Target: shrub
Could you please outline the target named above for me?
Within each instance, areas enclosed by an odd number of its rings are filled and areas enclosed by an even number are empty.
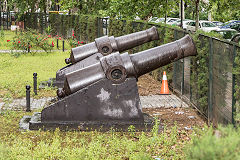
[[[12,50],[23,50],[23,52],[27,52],[28,48],[31,48],[43,50],[46,52],[50,52],[52,49],[52,44],[49,44],[48,39],[49,38],[51,38],[51,36],[44,35],[37,32],[33,30],[29,30],[25,32],[19,32],[14,38],[12,44]]]
[[[86,43],[85,42],[77,40],[76,36],[75,35],[74,31],[72,31],[72,36],[69,40],[69,43],[71,47],[77,47],[82,45]]]
[[[204,159],[205,160],[235,160],[240,159],[240,140],[239,133],[240,135],[240,130],[239,128],[237,129],[231,126],[226,127],[222,127],[220,126],[218,130],[214,132],[212,128],[207,130],[208,131],[201,131],[202,136],[198,137],[199,136],[194,136],[192,140],[192,144],[187,147],[185,151],[187,156],[187,159],[196,160]]]

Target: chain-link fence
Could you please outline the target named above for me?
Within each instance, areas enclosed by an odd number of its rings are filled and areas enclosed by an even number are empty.
[[[186,97],[188,101],[192,104],[211,122],[215,125],[222,124],[227,124],[231,123],[235,124],[235,121],[239,122],[239,111],[238,102],[236,102],[236,97],[239,93],[235,93],[235,88],[239,89],[239,84],[236,84],[236,76],[239,77],[239,71],[232,72],[237,69],[238,64],[236,54],[239,53],[240,47],[236,44],[203,35],[199,35],[195,40],[196,45],[198,49],[198,55],[195,57],[187,58],[174,62],[173,69],[173,89],[179,93],[182,96]],[[175,40],[179,39],[184,35],[185,31],[179,31],[175,30]]]
[[[239,122],[240,118],[240,47],[236,44],[199,34],[195,34],[193,37],[195,43],[198,51],[198,55],[194,57],[188,57],[161,68],[153,72],[152,75],[159,80],[161,80],[163,70],[167,70],[169,82],[172,89],[194,106],[211,122],[215,125],[219,123],[224,123],[222,124]],[[148,43],[134,48],[128,51],[130,53],[134,53],[182,38],[187,32],[182,30],[164,25],[158,25],[146,23],[95,17],[91,16],[75,15],[43,14],[45,13],[26,13],[21,19],[24,23],[24,29],[29,28],[38,30],[40,32],[51,32],[52,35],[60,35],[66,38],[70,38],[73,30],[77,39],[89,42],[94,41],[95,38],[105,35],[110,35],[119,36],[146,29],[154,25],[156,26],[159,32],[160,40]],[[4,22],[0,20],[1,24],[9,24],[9,22]]]

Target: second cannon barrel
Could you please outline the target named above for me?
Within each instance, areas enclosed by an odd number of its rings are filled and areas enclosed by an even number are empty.
[[[113,52],[119,51],[120,52],[130,49],[150,41],[157,40],[159,39],[157,28],[154,26],[146,30],[126,35],[114,38],[113,36],[110,37],[106,36],[95,39],[95,42],[92,42],[88,44],[74,48],[72,48],[70,56],[70,58],[66,59],[66,63],[76,63],[96,53],[100,53],[105,56]]]

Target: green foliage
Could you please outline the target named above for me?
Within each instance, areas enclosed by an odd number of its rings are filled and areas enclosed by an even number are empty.
[[[239,136],[240,132],[240,128],[237,129],[232,126],[224,127],[220,127],[215,131],[211,128],[207,130],[206,131],[206,127],[204,131],[199,131],[201,136],[193,136],[192,143],[192,144],[187,147],[185,151],[187,155],[186,159],[197,160],[203,159],[206,160],[236,160],[240,159],[240,138]],[[192,134],[196,134],[198,132],[196,132]]]
[[[138,16],[140,18],[144,20],[146,20],[151,16],[164,17],[166,13],[168,15],[173,12],[178,12],[178,11],[174,9],[178,8],[178,5],[176,5],[176,1],[172,0],[165,1],[145,0],[136,1],[132,0],[119,1],[117,0],[112,0],[109,2],[109,6],[107,10],[106,11],[106,15],[111,17],[118,18],[123,19],[121,18],[128,19],[133,19]]]
[[[61,10],[67,10],[70,12],[68,13],[73,13],[73,8],[80,14],[86,14],[99,15],[103,15],[103,17],[106,13],[107,8],[108,10],[109,4],[109,0],[100,0],[96,1],[92,0],[84,1],[82,0],[78,1],[60,0],[59,1],[59,3],[61,7]]]
[[[210,0],[211,9],[212,13],[213,19],[216,20],[224,22],[231,20],[239,20],[240,14],[239,10],[240,6],[240,5],[239,1],[225,0]]]
[[[1,26],[0,36],[2,40],[3,39],[5,35],[3,28],[3,26]]]
[[[52,29],[50,25],[45,29],[46,34],[51,35],[52,31]]]
[[[80,23],[80,40],[83,41],[87,41],[87,34],[86,29],[87,31],[87,26],[88,24],[87,23],[88,17],[84,15],[80,15],[79,19]]]
[[[87,24],[87,28],[88,42],[91,42],[95,40],[95,38],[99,37],[98,36],[98,28],[97,30],[98,24],[97,17],[91,16],[89,16],[88,19]]]
[[[49,44],[47,35],[44,35],[40,34],[33,30],[27,30],[29,31],[20,32],[15,36],[12,42],[13,46],[12,47],[13,50],[21,50],[24,52],[22,53],[27,52],[28,48],[39,49],[44,50],[46,52],[50,52],[53,46],[51,45],[53,44]]]

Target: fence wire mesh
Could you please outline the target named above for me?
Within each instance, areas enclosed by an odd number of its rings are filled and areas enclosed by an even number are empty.
[[[232,85],[233,79],[232,80],[233,60],[233,45],[230,45],[217,40],[213,39],[213,43],[212,70],[212,81],[213,87],[212,85],[213,95],[212,97],[213,99],[212,103],[213,107],[213,121],[217,123],[231,123],[232,121],[232,108],[233,94],[232,90],[233,84]]]

